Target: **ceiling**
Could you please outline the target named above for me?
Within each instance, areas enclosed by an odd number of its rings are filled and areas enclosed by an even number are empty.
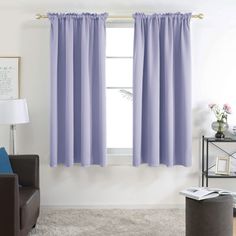
[[[1,8],[14,8],[32,10],[40,9],[44,10],[61,9],[68,9],[76,11],[84,10],[109,11],[117,12],[124,11],[128,12],[131,11],[138,10],[140,11],[161,12],[167,9],[170,11],[177,11],[179,10],[184,11],[188,11],[192,10],[199,11],[203,10],[207,11],[214,10],[231,9],[231,7],[236,7],[236,0],[172,0],[110,0],[0,0],[0,4]]]
[[[148,13],[159,12],[188,12],[209,14],[220,15],[222,14],[222,12],[235,15],[236,9],[236,0],[0,0],[0,10],[11,9],[16,9],[29,12],[36,13],[38,12],[43,13],[51,11],[52,12],[58,12],[56,11],[65,12],[107,12],[111,14],[131,14],[135,12],[144,12]]]

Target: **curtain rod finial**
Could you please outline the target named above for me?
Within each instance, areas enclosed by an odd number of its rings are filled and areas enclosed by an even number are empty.
[[[204,18],[204,14],[202,13],[201,13],[197,16],[199,16],[199,19],[203,19]]]
[[[192,19],[193,18],[203,19],[204,18],[204,14],[202,13],[198,13],[200,14],[192,15]]]
[[[41,18],[41,14],[36,14],[35,18],[36,16],[36,19],[40,19]]]
[[[44,15],[38,13],[38,15],[37,13],[35,17],[37,18],[35,19],[38,19],[48,18],[47,15]]]

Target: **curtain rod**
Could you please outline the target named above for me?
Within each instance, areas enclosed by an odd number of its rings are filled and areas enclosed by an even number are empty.
[[[120,20],[118,19],[125,20],[131,20],[133,19],[132,16],[124,15],[112,15],[107,17],[109,18],[107,19],[114,20],[112,19],[116,20]],[[201,19],[205,18],[204,17],[204,14],[200,13],[198,14],[192,15],[192,18]],[[36,14],[36,19],[45,19],[49,17],[46,15],[40,14]]]

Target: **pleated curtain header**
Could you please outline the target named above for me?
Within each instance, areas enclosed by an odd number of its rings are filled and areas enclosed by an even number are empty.
[[[62,19],[65,18],[84,18],[95,19],[99,19],[106,20],[108,15],[107,13],[103,13],[99,14],[95,13],[48,13],[47,15],[50,20],[56,18]]]
[[[134,13],[133,16],[134,19],[143,18],[147,19],[158,18],[177,18],[186,19],[190,20],[192,15],[192,13],[182,13],[178,12],[176,13],[156,13],[148,15],[149,14],[141,13]]]
[[[50,20],[56,18],[60,19],[67,18],[84,18],[97,19],[101,19],[106,20],[108,16],[108,13],[100,13],[102,14],[94,13],[48,13],[47,15]],[[179,13],[181,12],[173,13],[161,13],[147,14],[139,12],[133,14],[133,18],[135,19],[142,18],[150,19],[155,18],[178,18],[190,20],[192,15],[192,13]]]

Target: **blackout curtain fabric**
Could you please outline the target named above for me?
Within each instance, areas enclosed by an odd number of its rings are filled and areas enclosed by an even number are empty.
[[[51,155],[50,165],[53,167],[62,164],[69,167],[75,163],[81,163],[82,166],[87,166],[93,164],[97,164],[102,166],[106,165],[105,113],[105,25],[107,14],[91,14],[87,13],[81,14],[48,14],[51,24]]]
[[[164,164],[168,166],[177,165],[182,165],[187,166],[191,165],[191,84],[190,59],[190,24],[191,14],[161,14],[145,15],[141,13],[134,14],[135,23],[134,46],[134,71],[133,75],[134,97],[134,112],[133,163],[135,167],[142,163],[146,163],[150,166],[157,166],[160,164]]]

